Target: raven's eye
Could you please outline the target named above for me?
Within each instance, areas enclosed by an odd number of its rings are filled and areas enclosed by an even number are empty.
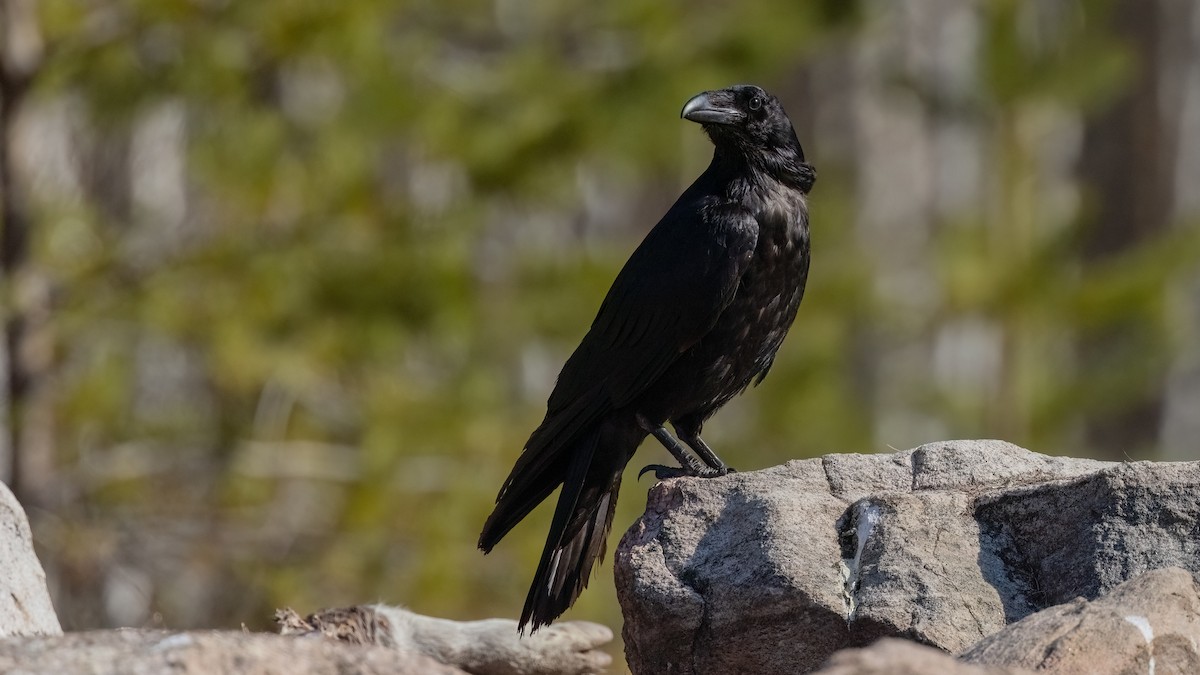
[[[762,100],[760,97],[756,96],[749,101],[749,106],[750,110],[755,111],[759,110],[762,106]]]

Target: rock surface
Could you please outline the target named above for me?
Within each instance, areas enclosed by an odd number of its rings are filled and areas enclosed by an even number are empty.
[[[238,632],[174,632],[128,629],[0,639],[0,672],[9,675],[61,675],[72,673],[111,675],[294,675],[338,673],[349,675],[586,675],[602,672],[612,659],[597,648],[613,639],[609,628],[586,622],[564,622],[519,639],[515,621],[498,619],[468,622],[457,622],[418,615],[399,608],[375,605],[323,611],[302,619],[290,610],[279,613],[286,635]]]
[[[376,646],[355,646],[323,638],[298,638],[259,633],[219,632],[195,632],[177,633],[128,629],[65,634],[61,636],[0,640],[0,672],[12,675],[62,675],[72,673],[87,673],[91,675],[296,675],[337,673],[361,675],[465,675],[464,671],[440,663],[423,655]]]
[[[34,551],[29,523],[24,510],[6,485],[0,483],[0,574],[0,638],[29,635],[57,635],[63,633],[47,589],[45,573]]]
[[[604,625],[582,621],[559,622],[528,635],[521,636],[516,621],[509,619],[490,619],[462,622],[420,615],[402,608],[383,605],[361,605],[347,608],[327,609],[303,618],[290,609],[277,612],[282,634],[318,634],[352,644],[380,645],[399,650],[423,654],[478,675],[592,675],[603,672],[611,663],[611,657],[600,648],[612,641],[612,631]]]
[[[1081,598],[1034,614],[981,641],[961,656],[964,661],[979,664],[1008,664],[1065,675],[1074,674],[1115,675],[1121,673],[1200,673],[1200,588],[1192,574],[1181,568],[1150,571],[1121,585],[1100,599],[1090,602]]]
[[[847,649],[837,652],[830,659],[815,675],[1032,675],[1033,671],[1017,668],[967,664],[957,660],[944,652],[906,640],[893,638],[884,638],[868,647]]]
[[[800,672],[816,668],[837,649],[868,644],[883,636],[902,636],[956,653],[1032,613],[1080,596],[1095,598],[1147,570],[1172,566],[1200,572],[1200,463],[1113,463],[1043,456],[1000,441],[953,441],[886,455],[833,455],[715,479],[673,479],[652,488],[645,515],[626,533],[616,553],[615,574],[625,620],[626,655],[633,673]]]

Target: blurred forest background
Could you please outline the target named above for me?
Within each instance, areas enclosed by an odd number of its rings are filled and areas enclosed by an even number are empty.
[[[1200,458],[1200,5],[1186,0],[741,0],[736,2],[533,0],[0,0],[0,266],[3,296],[4,429],[0,473],[26,506],[64,626],[267,627],[272,611],[386,601],[447,618],[516,617],[545,535],[550,509],[539,511],[485,560],[474,542],[502,481],[540,415],[558,369],[582,335],[624,258],[711,156],[700,128],[677,118],[690,94],[739,82],[760,83],[781,97],[820,176],[812,197],[814,258],[808,294],[770,378],[714,418],[705,437],[743,471],[828,452],[874,452],[956,437],[1000,437],[1041,452],[1121,459]],[[621,625],[607,562],[570,616]],[[629,473],[610,548],[643,508],[646,487]],[[668,456],[649,442],[631,469]]]

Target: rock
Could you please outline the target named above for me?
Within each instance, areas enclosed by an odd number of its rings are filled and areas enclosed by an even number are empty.
[[[49,595],[44,571],[33,549],[30,526],[24,510],[6,485],[0,483],[0,545],[0,638],[30,635],[60,635],[62,630]]]
[[[16,675],[62,675],[66,673],[86,673],[93,675],[294,675],[337,673],[360,675],[465,675],[465,671],[442,664],[424,655],[377,646],[356,646],[318,637],[291,637],[258,633],[222,632],[172,632],[125,629],[65,634],[60,636],[0,640],[0,672]]]
[[[815,675],[1032,675],[1032,671],[1019,668],[973,665],[962,662],[942,651],[906,640],[891,638],[884,638],[865,648],[846,649],[835,653]]]
[[[982,549],[995,557],[987,569],[988,580],[1001,589],[1008,621],[1013,622],[1035,611],[1083,597],[1092,600],[1149,570],[1174,566],[1200,573],[1200,462],[1161,463],[1141,462],[1115,464],[1069,481],[1061,481],[989,493],[977,499],[975,515],[981,526]]]
[[[323,610],[302,619],[292,610],[282,610],[276,614],[283,634],[319,634],[352,644],[373,644],[427,655],[443,663],[451,664],[477,675],[591,675],[603,672],[611,663],[611,657],[599,648],[613,640],[612,630],[602,625],[583,621],[559,622],[528,635],[520,635],[516,621],[509,619],[490,619],[462,622],[420,615],[399,607],[380,605],[360,605],[354,607]]]
[[[650,491],[646,513],[624,536],[615,555],[614,576],[625,621],[623,630],[627,661],[633,673],[801,672],[815,667],[836,650],[851,643],[846,630],[846,610],[837,563],[841,556],[835,524],[847,507],[847,501],[833,496],[819,459],[708,480],[677,479],[661,482]],[[806,536],[819,528],[823,536]],[[898,487],[901,466],[894,471]]]
[[[1110,593],[1092,602],[1080,598],[1036,613],[981,641],[962,656],[964,661],[980,664],[1009,664],[1061,674],[1175,673],[1182,674],[1200,673],[1200,588],[1192,574],[1182,569],[1172,568],[1148,572],[1118,586]]]
[[[1170,566],[1200,571],[1200,463],[1111,463],[1039,455],[1001,441],[954,441],[887,455],[833,455],[715,479],[672,479],[656,485],[650,492],[646,513],[624,536],[616,554],[615,575],[625,621],[626,654],[633,673],[759,672],[790,673],[814,669],[840,648],[866,645],[883,636],[902,636],[956,653],[1024,616],[1081,595],[1092,599],[1146,570]]]
[[[283,611],[279,616],[286,635],[238,632],[178,632],[126,629],[0,640],[0,673],[15,675],[61,675],[65,673],[87,673],[94,675],[297,675],[335,673],[366,675],[582,675],[602,672],[612,658],[595,648],[612,640],[610,629],[586,622],[564,622],[519,639],[515,621],[500,619],[458,622],[418,615],[403,609],[376,605],[324,611],[302,619],[295,612]]]
[[[519,639],[515,621],[499,619],[458,622],[418,615],[399,608],[375,605],[323,611],[303,619],[287,609],[278,614],[285,635],[237,632],[175,632],[129,629],[75,633],[57,636],[0,640],[0,673],[19,675],[56,675],[85,672],[94,675],[177,675],[191,673],[206,675],[295,675],[337,673],[364,675],[583,675],[600,672],[610,663],[611,657],[595,648],[612,640],[609,628],[585,622],[564,622]]]

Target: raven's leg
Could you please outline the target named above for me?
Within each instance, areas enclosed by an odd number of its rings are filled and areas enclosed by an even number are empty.
[[[680,463],[681,467],[668,467],[663,465],[653,464],[644,467],[639,473],[639,478],[648,471],[653,471],[657,479],[662,480],[669,478],[681,476],[689,476],[710,477],[721,475],[726,471],[716,471],[695,458],[661,425],[655,425],[640,414],[637,417],[637,422],[642,429],[656,438]]]
[[[735,471],[724,463],[699,435],[702,423],[694,419],[685,418],[674,422],[674,426],[678,437],[692,449],[708,467],[719,475],[723,475]]]

